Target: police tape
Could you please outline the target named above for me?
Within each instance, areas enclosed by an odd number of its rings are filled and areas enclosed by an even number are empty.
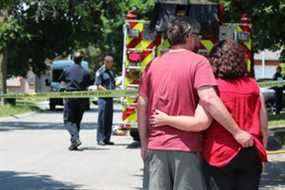
[[[266,88],[264,87],[268,88],[279,87],[285,86],[285,80],[280,80],[282,81],[268,81],[260,82],[258,83],[261,88]]]
[[[0,95],[0,98],[9,99],[37,99],[58,98],[106,98],[127,97],[134,97],[138,95],[138,91],[136,90],[114,90],[100,91],[96,90],[98,91],[83,91],[63,92],[54,92],[34,93],[12,93],[4,94]],[[285,80],[281,81],[272,81],[258,82],[259,86],[263,88],[266,87],[266,88],[279,87],[285,86]]]
[[[12,93],[4,94],[0,95],[0,98],[7,99],[39,99],[58,98],[95,98],[93,97],[102,98],[109,98],[124,97],[128,97],[137,96],[138,92],[139,91],[133,90],[112,90],[102,91],[96,90],[98,91],[83,91],[63,92],[55,92],[35,93]]]

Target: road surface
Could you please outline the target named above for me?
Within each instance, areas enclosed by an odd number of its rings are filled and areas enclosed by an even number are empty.
[[[117,146],[105,146],[101,147],[96,144],[97,111],[96,108],[85,114],[83,121],[83,130],[81,131],[82,151],[74,152],[67,151],[69,144],[69,134],[63,129],[62,120],[62,111],[51,112],[47,111],[29,114],[21,117],[11,117],[0,121],[0,189],[7,190],[134,190],[142,188],[142,171],[143,165],[139,155],[139,150],[136,143],[134,143],[130,137],[126,136],[122,137],[114,136],[113,139]],[[264,174],[260,190],[274,190],[285,189],[285,155],[270,156],[273,161],[267,168]],[[121,115],[117,106],[114,116],[114,121],[115,125],[119,123]]]

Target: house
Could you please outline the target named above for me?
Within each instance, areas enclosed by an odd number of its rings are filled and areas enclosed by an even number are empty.
[[[12,78],[7,79],[7,91],[11,93],[31,93],[35,92],[35,74],[31,71],[30,70],[27,74],[27,75],[25,78],[20,76],[14,77],[10,77]]]
[[[276,67],[281,63],[279,60],[281,53],[282,50],[277,51],[273,51],[265,50],[259,52],[254,55],[254,65],[255,75],[257,79],[264,78],[272,78],[272,77],[276,70]]]

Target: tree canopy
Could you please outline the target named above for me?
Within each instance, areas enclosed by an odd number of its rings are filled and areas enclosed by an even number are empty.
[[[12,0],[8,1],[1,1],[1,5],[9,10],[9,18],[4,24],[0,26],[0,45],[5,46],[8,50],[8,74],[13,75],[24,75],[31,67],[35,73],[39,74],[46,70],[46,64],[44,63],[47,58],[52,59],[60,55],[71,53],[75,49],[84,48],[90,46],[96,49],[98,53],[111,52],[116,52],[115,57],[120,61],[122,48],[122,27],[126,13],[133,7],[136,7],[142,15],[150,10],[154,2],[149,0],[130,0],[116,1],[108,0],[104,1],[98,0],[51,0],[47,1],[41,0]]]
[[[8,64],[8,75],[25,75],[28,69],[32,68],[38,75],[46,69],[46,64],[44,63],[47,58],[52,59],[60,55],[69,54],[75,49],[90,47],[89,48],[91,56],[95,57],[102,53],[109,52],[115,53],[116,61],[120,62],[122,54],[122,43],[123,39],[122,28],[125,16],[130,9],[136,7],[139,14],[139,18],[144,18],[149,19],[155,0],[122,0],[118,1],[110,0],[25,0],[0,0],[0,10],[8,13],[6,20],[0,23],[0,47],[6,47],[8,54],[7,62]],[[284,48],[285,40],[285,0],[223,0],[226,11],[226,21],[231,22],[239,22],[240,12],[246,12],[250,16],[253,26],[253,33],[255,50],[270,49],[274,50]]]
[[[251,21],[253,28],[253,39],[254,47],[255,51],[267,49],[274,50],[278,50],[283,49],[283,51],[280,59],[285,61],[285,21],[285,0],[223,0],[226,9],[227,21],[230,22],[239,22],[240,13],[247,13]]]

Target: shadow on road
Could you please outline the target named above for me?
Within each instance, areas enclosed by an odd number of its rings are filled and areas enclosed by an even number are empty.
[[[38,112],[43,113],[61,113],[63,112],[63,108],[58,108],[54,110],[46,110],[48,109],[41,110]],[[98,108],[93,108],[89,110],[84,111],[86,112],[84,113],[91,113],[98,112]],[[114,108],[114,113],[118,113],[122,111],[122,110],[118,108]]]
[[[16,122],[0,122],[0,131],[17,130],[33,129],[40,130],[49,129],[56,130],[60,130],[65,129],[63,123],[42,122],[25,122],[20,121]],[[87,129],[96,129],[97,127],[97,122],[91,123],[82,123],[81,128],[82,130]]]
[[[32,173],[20,173],[12,171],[0,171],[0,185],[1,189],[6,190],[80,190],[78,189],[83,190],[82,185],[77,185],[70,183],[62,182],[54,180],[49,176],[45,175],[39,175]]]
[[[131,142],[133,143],[115,143],[114,147],[115,146],[120,147],[120,146],[127,147],[127,149],[135,149],[140,148],[140,142],[136,141]]]
[[[282,186],[284,189],[285,185],[285,162],[273,161],[269,163],[268,163],[263,174],[260,186],[260,190],[271,189]]]
[[[78,149],[80,150],[78,151],[96,151],[107,150],[111,150],[109,148],[105,148],[91,147],[82,147]]]
[[[127,148],[130,149],[135,149],[140,148],[140,142],[136,141],[132,142],[131,144],[127,144]]]

